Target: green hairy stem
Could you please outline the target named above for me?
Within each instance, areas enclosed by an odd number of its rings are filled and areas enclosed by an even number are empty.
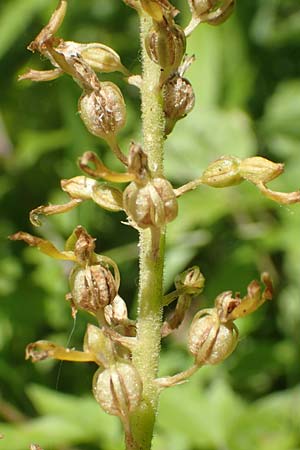
[[[157,377],[160,350],[162,314],[163,278],[165,238],[165,229],[159,229],[159,246],[156,257],[153,256],[152,235],[151,230],[147,229],[140,232],[139,248],[140,252],[140,276],[138,300],[137,331],[137,346],[133,353],[133,361],[141,376],[143,384],[143,402],[133,416],[131,421],[132,427],[132,435],[134,443],[132,449],[146,450],[151,448],[151,444],[158,402],[158,390],[153,380]],[[163,175],[163,139],[164,125],[161,95],[157,87],[159,82],[160,68],[149,59],[144,44],[145,37],[152,23],[151,17],[141,14],[141,25],[140,29],[143,60],[142,110],[144,149],[148,156],[150,169]]]

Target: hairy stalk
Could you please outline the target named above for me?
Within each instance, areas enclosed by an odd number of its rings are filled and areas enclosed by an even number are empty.
[[[139,243],[140,253],[140,276],[138,302],[137,333],[137,345],[133,353],[133,361],[141,376],[143,383],[143,402],[131,418],[132,435],[134,444],[130,449],[139,450],[147,450],[151,448],[151,444],[158,401],[158,389],[154,381],[157,375],[160,349],[162,317],[163,276],[164,258],[165,229],[159,230],[158,247],[154,258],[153,249],[152,234],[150,230],[141,230]],[[148,16],[141,15],[141,37],[143,61],[142,108],[144,149],[148,155],[150,168],[153,173],[163,176],[163,136],[164,124],[161,95],[158,88],[160,73],[160,68],[149,59],[144,46],[144,39],[152,21]]]

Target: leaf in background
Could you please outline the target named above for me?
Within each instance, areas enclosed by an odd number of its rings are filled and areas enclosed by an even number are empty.
[[[8,0],[5,5],[1,7],[0,24],[0,59],[9,49],[15,41],[24,31],[35,15],[45,7],[45,1],[41,0]]]
[[[232,450],[262,450],[290,450],[298,448],[300,433],[300,421],[298,403],[299,405],[299,387],[290,390],[269,395],[263,399],[256,402],[237,418],[237,420],[234,431],[231,436],[229,448]]]
[[[68,445],[83,441],[86,436],[86,434],[83,428],[63,417],[57,416],[50,416],[31,420],[23,424],[17,425],[8,425],[0,422],[1,431],[5,438],[0,443],[0,450],[28,450],[30,443],[35,442],[39,442],[42,447],[51,449],[63,445]]]
[[[67,444],[78,442],[97,442],[107,443],[108,446],[115,442],[117,449],[120,444],[121,435],[118,419],[105,413],[96,402],[92,396],[88,398],[79,398],[75,396],[68,395],[57,392],[38,385],[32,385],[27,388],[27,393],[30,399],[37,410],[46,419],[54,416],[59,417],[63,420],[72,424],[76,429],[81,430],[76,440],[70,441]],[[38,441],[37,436],[34,440]]]
[[[260,131],[272,151],[280,157],[285,158],[294,154],[296,150],[299,150],[300,146],[300,80],[295,79],[280,83],[277,87],[275,92],[266,104],[264,115],[260,124]]]
[[[243,30],[240,24],[233,15],[230,20],[220,27],[212,27],[204,24],[197,28],[188,41],[188,46],[187,50],[188,54],[197,54],[196,60],[188,71],[186,75],[193,85],[196,97],[196,110],[200,104],[202,108],[207,109],[222,105],[233,107],[244,107],[250,95],[252,95],[252,88],[254,80],[254,70],[248,57],[247,41]]]
[[[42,131],[23,130],[25,131],[19,136],[19,143],[14,153],[15,160],[14,162],[15,166],[24,169],[34,166],[37,162],[44,154],[55,151],[62,148],[67,147],[70,141],[70,133],[63,129],[60,130]]]
[[[252,24],[251,34],[254,41],[265,46],[279,47],[290,44],[300,43],[300,15],[299,0],[267,0],[269,1],[260,0],[260,8],[259,8]]]
[[[190,446],[198,449],[217,448],[231,448],[228,444],[228,437],[233,427],[238,416],[242,413],[244,406],[240,399],[236,396],[224,380],[218,379],[210,387],[204,390],[195,382],[186,384],[166,390],[162,395],[161,400],[161,407],[158,419],[158,429],[167,434],[170,430],[176,430],[176,434],[184,438],[188,439]],[[198,380],[200,380],[201,374],[197,374]],[[171,415],[170,411],[174,411]]]

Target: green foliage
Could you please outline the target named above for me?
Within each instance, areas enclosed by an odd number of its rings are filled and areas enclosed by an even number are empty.
[[[122,449],[118,420],[103,414],[90,394],[94,366],[65,363],[61,368],[49,361],[33,365],[23,359],[26,344],[38,339],[50,339],[65,345],[79,348],[87,318],[79,313],[73,332],[69,306],[65,301],[68,267],[18,243],[8,243],[6,236],[21,229],[36,233],[28,223],[28,211],[41,204],[64,202],[68,198],[60,191],[59,180],[80,174],[73,160],[87,150],[98,151],[110,167],[119,167],[102,142],[88,135],[75,110],[80,91],[66,77],[46,84],[17,84],[16,77],[29,66],[45,68],[46,62],[24,50],[45,21],[56,2],[33,0],[4,0],[0,7],[0,78],[1,90],[0,163],[3,170],[0,179],[1,222],[0,227],[0,347],[1,351],[0,372],[0,432],[6,436],[0,443],[0,449],[28,450],[30,442],[37,442],[47,450],[59,450],[72,448],[112,450]],[[244,293],[245,286],[263,270],[270,271],[275,282],[276,292],[274,301],[241,323],[242,339],[235,353],[219,367],[202,369],[190,383],[166,391],[162,397],[154,450],[253,450],[295,450],[300,448],[299,382],[300,364],[300,247],[299,243],[300,213],[299,206],[281,207],[264,198],[251,184],[220,190],[203,187],[181,198],[178,220],[170,224],[165,279],[166,289],[171,288],[175,274],[198,263],[207,280],[203,297],[194,300],[195,306],[210,305],[219,292],[230,289]],[[286,173],[274,184],[275,188],[288,191],[299,188],[300,146],[300,9],[298,0],[238,1],[237,13],[226,23],[218,28],[203,25],[189,39],[188,53],[198,52],[197,60],[186,75],[193,84],[197,97],[195,109],[186,119],[179,122],[168,141],[165,162],[168,176],[176,186],[199,175],[211,161],[225,153],[245,158],[257,154],[286,163]],[[133,230],[117,221],[125,219],[124,215],[105,212],[88,202],[72,213],[47,219],[38,233],[61,247],[75,225],[80,223],[93,235],[98,235],[97,250],[114,258],[120,266],[122,279],[121,294],[134,309],[137,271],[136,235]],[[87,2],[78,0],[71,3],[63,29],[64,35],[79,41],[98,41],[110,46],[121,54],[124,64],[135,73],[139,65],[136,15],[120,1],[94,0]],[[172,339],[168,339],[162,359],[161,372],[184,370],[188,365],[185,349],[186,323]],[[128,88],[117,74],[114,80],[124,92],[128,109],[128,123],[121,137],[122,148],[126,148],[133,135],[140,141],[138,95],[133,87]]]

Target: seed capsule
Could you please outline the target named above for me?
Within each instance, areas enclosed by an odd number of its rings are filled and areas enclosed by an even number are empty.
[[[138,372],[133,365],[125,363],[118,363],[103,371],[100,369],[95,373],[93,381],[93,392],[96,400],[108,414],[124,417],[128,417],[128,414],[135,410],[140,403],[142,395],[142,382]]]
[[[117,294],[116,284],[112,274],[107,268],[99,264],[95,264],[83,268],[80,266],[76,266],[71,273],[70,280],[72,301],[76,308],[85,310],[94,314],[101,309],[102,309],[107,305],[111,303]]]
[[[141,228],[156,227],[160,227],[173,220],[176,218],[178,211],[177,201],[171,184],[166,180],[162,178],[155,178],[143,185],[139,185],[135,182],[132,182],[125,190],[123,194],[123,206],[130,219],[131,219]]]
[[[145,45],[148,55],[153,62],[157,64],[163,69],[171,73],[174,70],[178,68],[185,52],[186,46],[186,41],[183,29],[177,25],[171,26],[165,23],[157,23],[148,34],[145,41]]]
[[[164,83],[163,97],[164,101],[164,110],[166,121],[166,125],[165,134],[169,135],[177,121],[183,118],[193,109],[195,102],[195,97],[193,89],[191,83],[187,79],[182,77],[178,75],[175,75],[170,78]]]
[[[194,355],[196,364],[201,365],[214,365],[219,363],[226,359],[234,350],[238,341],[238,330],[232,322],[224,323],[220,323],[216,314],[212,313],[205,316],[200,317],[196,315],[193,321],[190,329],[188,347],[191,353]]]
[[[88,130],[93,134],[106,140],[108,140],[115,136],[125,124],[126,120],[126,106],[121,92],[117,86],[110,82],[102,82],[99,90],[95,90],[83,94],[79,100],[79,112],[84,123]]]
[[[224,156],[215,161],[209,165],[207,169],[203,173],[201,179],[202,183],[206,184],[210,186],[219,188],[231,186],[238,184],[243,181],[242,177],[239,170],[241,161],[237,158],[232,156]]]

